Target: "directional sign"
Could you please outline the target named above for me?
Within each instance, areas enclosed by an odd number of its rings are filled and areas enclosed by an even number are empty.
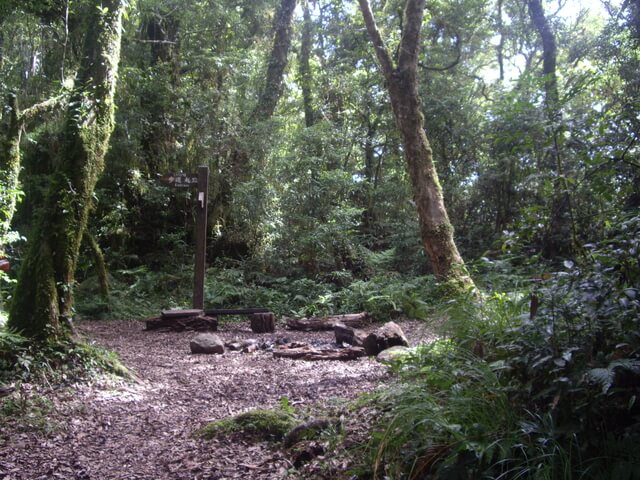
[[[207,224],[208,184],[209,170],[208,166],[198,166],[198,173],[169,173],[160,177],[160,181],[170,186],[181,188],[185,188],[194,187],[198,189],[197,197],[195,234],[196,242],[194,274],[193,308],[199,311],[203,310],[204,300],[204,290],[206,263]]]
[[[185,173],[179,172],[177,173],[171,173],[163,175],[160,179],[163,183],[167,184],[174,187],[181,188],[197,187],[198,183],[198,173]]]

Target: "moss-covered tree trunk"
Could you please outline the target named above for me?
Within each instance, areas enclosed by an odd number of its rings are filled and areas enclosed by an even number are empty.
[[[26,335],[38,339],[58,339],[69,335],[73,308],[73,288],[76,265],[96,183],[104,167],[104,159],[114,125],[114,95],[120,51],[123,0],[100,0],[91,11],[83,53],[81,68],[67,108],[60,162],[52,177],[46,200],[29,240],[29,247],[21,269],[10,311],[9,325]]]
[[[252,113],[251,120],[254,123],[267,120],[272,117],[283,90],[283,80],[284,74],[288,61],[288,53],[290,48],[292,35],[292,19],[296,4],[296,0],[281,0],[281,1],[274,20],[274,42],[270,55],[266,75],[265,83],[258,102]]]
[[[418,91],[417,71],[420,33],[425,0],[407,0],[404,12],[404,30],[398,52],[397,65],[395,65],[381,37],[368,1],[358,0],[369,36],[372,42],[386,82],[396,123],[403,137],[404,154],[412,184],[414,197],[419,219],[422,243],[431,261],[432,267],[436,276],[443,279],[461,280],[465,284],[472,284],[453,238],[453,228],[449,220],[444,203],[442,192],[433,160],[432,151],[424,129],[424,123]]]
[[[10,93],[7,98],[7,114],[6,130],[0,152],[0,248],[10,229],[10,225],[16,208],[17,199],[18,181],[21,161],[20,158],[21,123],[19,119],[19,113],[16,96]]]
[[[25,124],[58,107],[63,104],[66,98],[65,94],[52,98],[21,111],[18,109],[17,96],[11,92],[7,97],[5,109],[7,113],[6,126],[0,150],[0,249],[4,239],[10,230],[12,220],[16,210],[19,188],[19,176],[21,168],[21,153],[20,146],[22,134]]]

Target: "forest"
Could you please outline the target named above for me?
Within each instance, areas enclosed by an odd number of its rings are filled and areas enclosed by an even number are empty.
[[[640,0],[0,0],[0,479],[439,479],[640,479]],[[221,343],[216,355],[199,354],[193,345],[203,334]]]

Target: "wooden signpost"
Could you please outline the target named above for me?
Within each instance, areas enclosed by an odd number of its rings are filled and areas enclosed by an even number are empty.
[[[209,168],[205,166],[200,166],[197,173],[173,173],[167,174],[161,177],[161,181],[171,186],[178,188],[197,188],[196,199],[196,225],[195,230],[196,245],[194,275],[193,308],[201,311],[204,307],[204,285],[206,265],[207,217]]]

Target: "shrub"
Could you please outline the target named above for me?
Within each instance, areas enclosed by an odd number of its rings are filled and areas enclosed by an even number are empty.
[[[640,478],[640,454],[636,448],[640,441],[640,407],[637,401],[640,390],[640,302],[637,289],[640,282],[640,216],[621,221],[606,242],[588,246],[588,258],[579,265],[566,260],[562,271],[540,276],[529,291],[495,292],[480,299],[462,298],[449,305],[446,329],[450,339],[421,349],[395,364],[399,383],[376,397],[383,415],[370,447],[375,477],[412,478]]]

